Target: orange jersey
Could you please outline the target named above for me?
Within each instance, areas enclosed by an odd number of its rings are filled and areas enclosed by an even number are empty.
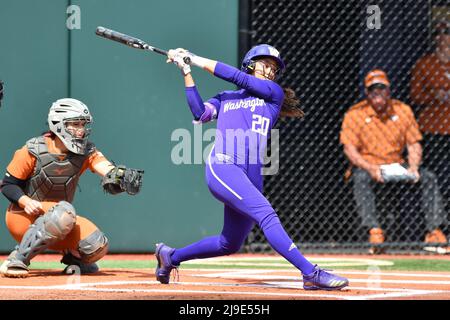
[[[450,62],[444,63],[439,60],[435,53],[425,56],[418,60],[412,71],[411,88],[411,97],[415,103],[423,106],[419,116],[419,122],[421,129],[425,132],[445,135],[450,133],[450,98],[445,102],[439,100],[436,96],[440,90],[450,95]]]
[[[26,180],[30,178],[34,173],[36,163],[36,159],[33,155],[29,153],[26,145],[20,149],[16,151],[11,161],[7,167],[7,171],[14,177],[22,180]],[[103,155],[102,153],[96,150],[84,161],[80,172],[80,176],[88,167],[94,173],[94,166],[99,163],[104,161],[108,161]],[[45,137],[45,141],[48,148],[49,153],[61,155],[60,159],[64,160],[65,155],[60,153],[55,146],[55,142],[53,137]]]
[[[412,111],[409,106],[397,100],[392,99],[387,119],[381,119],[372,107],[364,100],[353,106],[348,110],[344,118],[340,135],[340,142],[344,145],[349,144],[353,145],[357,148],[364,160],[368,161],[369,163],[376,164],[403,163],[402,153],[406,145],[415,143],[423,139]]]

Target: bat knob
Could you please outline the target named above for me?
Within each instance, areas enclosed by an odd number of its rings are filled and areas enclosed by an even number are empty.
[[[184,57],[183,59],[184,63],[189,64],[190,66],[191,62],[191,58],[187,57]]]
[[[191,61],[191,58],[189,57],[184,57],[183,60],[186,64],[190,65]]]
[[[103,27],[99,26],[98,28],[97,26],[96,33],[97,34],[102,34],[107,30]]]

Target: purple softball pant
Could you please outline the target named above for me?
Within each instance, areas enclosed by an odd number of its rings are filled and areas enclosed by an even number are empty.
[[[305,259],[284,230],[277,215],[271,205],[261,192],[262,184],[260,175],[248,175],[245,168],[219,159],[212,153],[206,165],[206,180],[210,191],[217,199],[225,204],[224,213],[224,225],[221,234],[205,238],[184,248],[176,249],[172,256],[172,262],[175,266],[186,260],[221,256],[236,253],[241,247],[255,223],[259,225],[271,246],[280,254],[305,274],[311,273],[314,267],[309,261]]]

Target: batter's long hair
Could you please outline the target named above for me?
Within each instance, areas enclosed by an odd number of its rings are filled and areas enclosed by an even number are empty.
[[[304,111],[300,107],[300,99],[296,95],[295,91],[290,88],[282,88],[284,93],[284,99],[283,103],[281,107],[280,116],[282,117],[299,118],[303,118],[305,115]],[[247,72],[254,76],[255,74],[254,64],[248,68]],[[274,59],[270,55],[269,58]],[[273,78],[272,81],[276,81]],[[258,57],[262,58],[263,56]]]
[[[304,112],[300,107],[300,100],[296,95],[295,91],[293,89],[289,88],[283,88],[284,94],[284,100],[281,108],[280,115],[281,117],[302,118],[306,115],[305,114]]]

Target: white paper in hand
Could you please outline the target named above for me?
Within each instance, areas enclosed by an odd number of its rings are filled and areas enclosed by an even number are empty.
[[[383,172],[384,174],[389,175],[401,175],[408,174],[408,173],[407,169],[398,163],[395,163],[391,164],[381,165],[380,168]]]
[[[380,167],[384,182],[395,181],[412,181],[416,178],[414,174],[409,173],[405,167],[398,163],[395,163],[391,164],[381,165]]]

